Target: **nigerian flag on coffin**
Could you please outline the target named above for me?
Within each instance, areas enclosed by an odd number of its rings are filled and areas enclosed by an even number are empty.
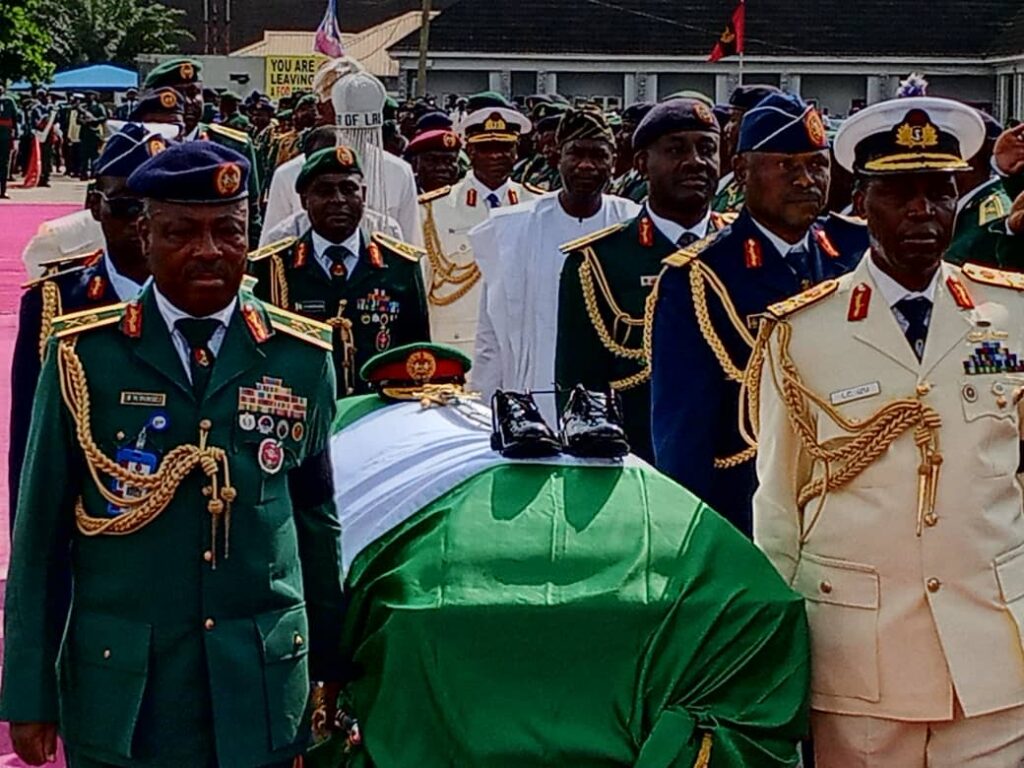
[[[810,652],[803,603],[748,540],[692,495],[638,459],[585,461],[565,457],[527,462],[506,460],[489,448],[490,411],[475,402],[425,410],[416,402],[387,405],[372,396],[344,400],[332,444],[336,490],[342,522],[348,605],[345,649],[354,671],[343,696],[345,711],[359,721],[362,743],[346,756],[347,765],[383,768],[567,768],[771,767],[797,765],[797,743],[806,732]]]

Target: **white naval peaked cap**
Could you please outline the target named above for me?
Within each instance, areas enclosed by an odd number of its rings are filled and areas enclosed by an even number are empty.
[[[870,106],[853,115],[843,123],[834,140],[834,150],[838,163],[848,171],[864,175],[889,175],[901,173],[962,171],[969,167],[967,161],[976,155],[983,145],[986,130],[983,120],[973,108],[956,101],[934,97],[911,97],[885,101]]]

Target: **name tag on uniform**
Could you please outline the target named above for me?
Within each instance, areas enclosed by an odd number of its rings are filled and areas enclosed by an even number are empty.
[[[153,392],[129,391],[122,391],[120,394],[120,404],[132,406],[159,407],[165,406],[167,397],[165,393]]]
[[[641,276],[640,281],[641,287],[653,287],[657,280],[658,275],[649,275],[647,276]]]
[[[880,383],[875,381],[836,391],[830,393],[829,397],[831,405],[839,405],[871,397],[880,394]]]
[[[322,314],[326,312],[326,302],[323,300],[311,300],[307,301],[299,301],[295,302],[295,309],[299,312],[318,313]]]

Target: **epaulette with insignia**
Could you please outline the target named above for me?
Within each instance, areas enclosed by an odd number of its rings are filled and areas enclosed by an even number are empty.
[[[88,262],[60,270],[55,270],[22,284],[21,289],[30,289],[49,281],[55,279],[82,272],[91,267],[91,263]]]
[[[700,254],[720,236],[722,229],[709,233],[706,237],[680,249],[661,260],[663,264],[669,267],[684,267],[695,259],[699,258]]]
[[[206,129],[214,134],[222,136],[244,145],[251,143],[251,139],[247,133],[218,124],[209,124]]]
[[[1024,274],[989,268],[969,263],[965,263],[962,268],[963,274],[972,280],[979,283],[1008,288],[1019,291],[1024,291]]]
[[[298,237],[289,237],[261,247],[256,250],[252,251],[248,254],[248,261],[253,262],[258,261],[268,257],[286,249],[297,241]]]
[[[53,320],[52,331],[53,336],[59,338],[115,324],[121,320],[128,303],[119,303],[91,309],[84,310],[59,316]]]
[[[536,195],[543,195],[547,194],[551,190],[546,190],[536,185],[532,184],[528,182],[523,182],[522,185],[527,190]]]
[[[418,196],[418,202],[422,204],[428,202],[447,196],[451,192],[452,188],[451,186],[445,186],[422,194]]]
[[[624,222],[615,224],[592,233],[573,240],[564,244],[559,247],[560,251],[566,254],[570,253],[593,243],[623,229],[628,226],[628,222]]]
[[[1008,214],[1003,201],[1003,196],[997,192],[989,196],[981,202],[979,210],[979,226],[983,227],[994,221],[1004,219]]]
[[[839,285],[838,280],[830,279],[808,289],[797,295],[783,301],[768,306],[768,312],[777,318],[783,318],[809,306],[830,295],[838,289]]]
[[[332,337],[333,329],[329,325],[288,311],[269,303],[263,303],[264,308],[269,316],[274,329],[302,340],[329,351],[333,349]]]
[[[241,291],[245,293],[252,294],[259,281],[257,277],[248,274],[243,276],[241,284]]]
[[[844,214],[835,212],[831,212],[829,216],[849,224],[852,224],[858,226],[866,226],[867,222],[864,218],[857,216]]]
[[[78,264],[84,261],[86,265],[91,265],[100,259],[103,254],[103,248],[92,251],[72,256],[66,256],[39,262],[38,266],[45,270],[52,267],[60,268],[73,265]]]
[[[381,246],[413,262],[418,262],[422,256],[426,255],[426,251],[416,246],[396,239],[379,232],[372,233],[372,240]]]

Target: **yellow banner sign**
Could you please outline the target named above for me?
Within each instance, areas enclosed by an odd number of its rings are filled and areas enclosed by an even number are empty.
[[[311,92],[314,75],[326,58],[318,53],[300,56],[265,56],[265,89],[270,98],[277,99],[284,96],[288,96],[298,91]]]

